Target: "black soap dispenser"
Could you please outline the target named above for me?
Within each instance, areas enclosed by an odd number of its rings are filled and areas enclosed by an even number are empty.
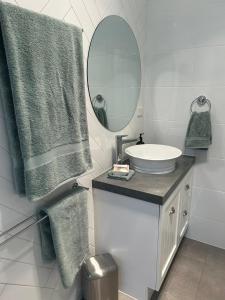
[[[145,133],[140,133],[139,139],[137,143],[135,144],[138,145],[144,144],[143,137],[141,136]]]

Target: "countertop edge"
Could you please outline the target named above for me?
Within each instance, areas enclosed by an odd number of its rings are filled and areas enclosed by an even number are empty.
[[[144,192],[131,190],[125,187],[122,187],[116,186],[112,184],[101,182],[101,183],[97,181],[93,180],[92,183],[92,188],[95,188],[109,192],[117,194],[134,198],[145,201],[146,202],[162,205],[163,203],[164,198],[161,197],[157,195],[146,193]]]
[[[96,180],[98,177],[97,178],[92,180],[92,188],[94,188],[121,195],[126,196],[140,200],[151,203],[159,205],[163,205],[174,191],[193,166],[195,162],[195,158],[196,157],[192,156],[183,155],[183,157],[189,157],[193,159],[193,160],[187,167],[181,175],[174,183],[164,196],[155,195],[148,192],[138,191],[132,190],[126,187],[117,186],[112,181],[112,184],[107,182]],[[105,171],[103,174],[106,173]]]

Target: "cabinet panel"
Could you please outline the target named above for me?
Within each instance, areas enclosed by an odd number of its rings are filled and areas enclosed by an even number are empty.
[[[173,195],[171,199],[169,199],[162,209],[160,229],[160,278],[164,277],[168,269],[171,262],[176,251],[177,245],[177,231],[178,225],[179,205],[179,201],[180,193],[175,193],[177,194]]]
[[[181,188],[180,197],[180,204],[179,221],[178,238],[179,242],[180,242],[186,231],[188,226],[190,215],[191,196],[192,192],[191,183],[192,183],[192,179],[191,175],[190,175],[185,178]]]

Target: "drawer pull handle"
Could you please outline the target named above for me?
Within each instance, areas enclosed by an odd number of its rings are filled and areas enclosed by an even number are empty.
[[[186,184],[185,189],[187,192],[190,188],[190,185],[188,184]]]
[[[188,214],[187,210],[184,210],[183,213],[183,217],[187,216]]]
[[[169,215],[171,215],[175,214],[176,211],[174,207],[173,206],[169,212]]]

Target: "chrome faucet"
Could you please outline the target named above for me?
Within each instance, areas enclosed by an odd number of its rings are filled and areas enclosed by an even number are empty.
[[[123,157],[123,144],[127,144],[130,143],[135,142],[139,139],[136,138],[130,139],[131,138],[125,139],[122,138],[129,136],[127,135],[116,135],[116,157],[117,163],[121,161]]]

